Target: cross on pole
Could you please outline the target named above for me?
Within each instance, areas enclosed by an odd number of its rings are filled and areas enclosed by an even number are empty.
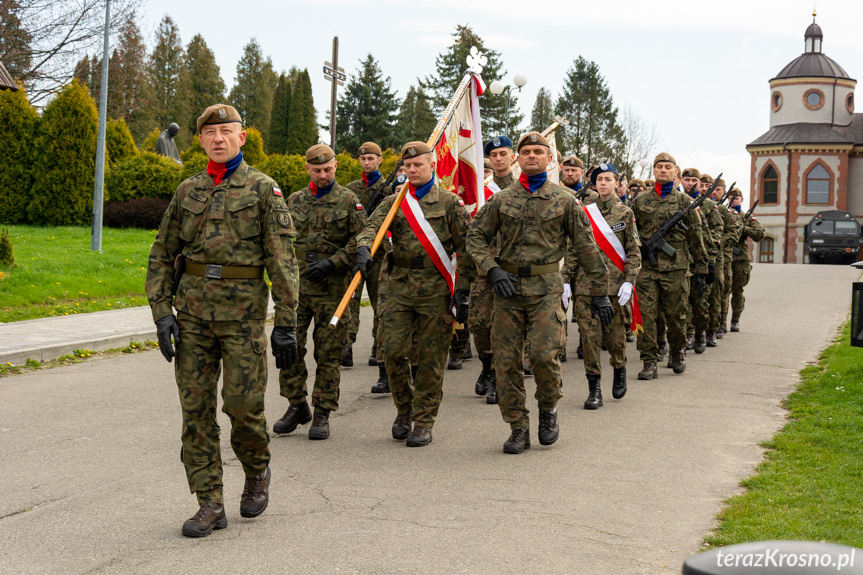
[[[326,79],[332,83],[331,94],[330,132],[331,140],[330,144],[334,151],[336,150],[336,120],[337,98],[337,86],[343,86],[346,79],[344,69],[338,66],[338,37],[334,37],[333,42],[333,46],[332,63],[327,61],[324,62],[323,72]]]

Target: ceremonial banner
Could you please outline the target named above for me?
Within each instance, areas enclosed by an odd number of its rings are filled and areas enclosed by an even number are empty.
[[[616,267],[623,273],[626,256],[623,246],[604,218],[597,204],[590,204],[584,208],[590,222],[597,244]],[[643,322],[634,285],[631,300],[633,316],[633,321],[630,325],[630,330],[637,334],[643,331]]]
[[[470,91],[466,91],[455,106],[454,112],[446,124],[435,147],[437,162],[436,171],[442,187],[459,195],[472,213],[484,203],[483,184],[483,144],[481,132],[480,110],[478,98],[485,91],[485,85],[478,76],[472,76]]]

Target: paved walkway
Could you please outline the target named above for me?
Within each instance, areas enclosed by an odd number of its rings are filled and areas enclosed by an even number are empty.
[[[368,394],[378,372],[363,361],[370,349],[370,308],[362,308],[363,327],[355,349],[356,367],[342,371],[340,409],[332,415],[330,440],[308,441],[307,428],[271,439],[273,480],[269,510],[253,521],[238,516],[244,474],[230,448],[228,419],[220,412],[228,528],[199,541],[180,536],[180,524],[196,510],[179,458],[180,415],[172,368],[155,350],[0,378],[0,573],[356,573],[679,574],[684,558],[697,552],[724,499],[740,491],[739,480],[752,473],[764,454],[759,445],[787,421],[780,404],[798,381],[800,369],[815,359],[848,315],[851,286],[860,273],[844,266],[755,266],[740,333],[730,334],[703,355],[689,354],[687,372],[678,377],[662,366],[657,381],[635,381],[639,363],[634,344],[629,344],[629,394],[620,402],[606,394],[604,407],[592,413],[581,408],[588,391],[581,361],[575,360],[575,341],[568,346],[570,360],[563,365],[564,397],[559,406],[561,439],[550,448],[537,445],[521,456],[503,455],[500,448],[510,432],[497,409],[472,393],[480,362],[466,361],[463,371],[446,371],[443,401],[430,446],[412,450],[389,438],[395,411],[390,396]],[[278,375],[271,358],[265,413],[270,424],[283,414],[288,404],[279,394]],[[532,378],[527,381],[533,440],[537,437]]]

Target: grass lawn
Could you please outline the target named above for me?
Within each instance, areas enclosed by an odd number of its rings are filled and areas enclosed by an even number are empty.
[[[144,285],[148,253],[155,236],[155,231],[103,228],[102,253],[90,251],[90,227],[52,227],[8,226],[14,247],[17,268],[0,267],[0,322],[5,322],[145,305]]]
[[[863,348],[850,347],[849,325],[846,325],[840,336],[822,354],[818,365],[808,367],[801,372],[801,383],[784,404],[789,411],[789,423],[764,445],[768,450],[755,475],[741,482],[747,492],[731,498],[719,515],[720,525],[704,540],[709,546],[716,547],[751,541],[786,539],[821,541],[863,547],[863,411]]]

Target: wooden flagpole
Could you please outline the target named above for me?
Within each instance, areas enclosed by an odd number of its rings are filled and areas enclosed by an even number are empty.
[[[469,88],[473,78],[473,74],[467,74],[459,85],[428,140],[427,144],[434,150],[446,125],[452,117],[459,102]],[[392,205],[374,239],[371,248],[371,255],[374,256],[391,224],[407,192],[408,186],[406,182],[400,188]],[[356,272],[347,290],[339,304],[329,324],[330,329],[334,329],[340,320],[352,297],[356,291],[362,278],[360,272]]]

